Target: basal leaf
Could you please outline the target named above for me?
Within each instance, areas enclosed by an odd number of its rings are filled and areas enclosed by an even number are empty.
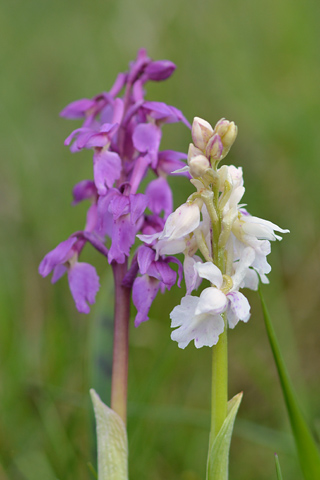
[[[228,403],[228,414],[216,438],[212,443],[208,454],[207,469],[207,480],[228,480],[229,453],[232,434],[235,419],[243,394],[242,392],[232,398]]]
[[[91,389],[90,392],[94,408],[96,421],[98,450],[98,480],[128,480],[128,454],[127,435],[125,426],[119,415],[101,401],[95,390]]]

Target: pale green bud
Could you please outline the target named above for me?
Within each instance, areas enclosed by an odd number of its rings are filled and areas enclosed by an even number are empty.
[[[225,156],[228,152],[235,140],[237,136],[237,131],[238,131],[237,127],[234,122],[230,122],[223,118],[216,124],[214,131],[216,133],[220,136],[223,146],[223,156]]]

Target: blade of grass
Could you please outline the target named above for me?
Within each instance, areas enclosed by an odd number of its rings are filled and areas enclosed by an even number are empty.
[[[279,459],[277,454],[275,454],[276,471],[277,473],[277,480],[283,480],[282,474],[281,471]]]
[[[259,286],[259,293],[262,306],[263,314],[268,337],[277,369],[284,398],[298,453],[300,464],[305,480],[320,480],[320,458],[317,446],[300,408],[287,371],[275,333],[266,305]]]

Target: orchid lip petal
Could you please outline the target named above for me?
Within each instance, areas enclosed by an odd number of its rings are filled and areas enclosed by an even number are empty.
[[[203,263],[197,262],[194,267],[198,273],[200,277],[204,278],[208,280],[214,285],[218,288],[221,288],[223,281],[222,273],[221,272],[219,268],[211,262],[207,262]]]
[[[225,294],[220,290],[214,287],[208,287],[201,293],[199,302],[195,311],[196,316],[197,315],[205,313],[219,314],[223,312],[227,305],[227,299]]]

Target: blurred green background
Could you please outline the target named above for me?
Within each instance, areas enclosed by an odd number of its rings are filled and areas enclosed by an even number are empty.
[[[250,212],[292,230],[281,243],[273,244],[271,284],[263,289],[287,364],[304,408],[316,432],[320,430],[319,339],[319,256],[320,100],[319,25],[320,3],[315,0],[229,0],[222,2],[169,0],[65,1],[12,0],[0,3],[0,53],[1,139],[0,212],[1,216],[0,361],[0,480],[79,480],[93,478],[86,462],[96,463],[93,442],[94,429],[88,390],[93,385],[108,402],[112,307],[112,276],[104,260],[88,246],[83,257],[96,265],[103,284],[96,303],[89,316],[77,314],[65,278],[53,286],[36,273],[43,255],[84,225],[85,205],[71,206],[71,189],[76,182],[92,176],[91,151],[72,155],[62,142],[78,124],[58,117],[63,107],[74,100],[110,89],[118,71],[124,71],[139,47],[145,47],[153,59],[169,59],[177,64],[177,70],[170,81],[149,85],[147,98],[167,102],[181,109],[190,121],[197,115],[214,124],[221,116],[237,122],[239,135],[227,161],[243,167],[247,191],[244,198]],[[152,309],[150,321],[131,331],[129,414],[130,479],[147,480],[199,480],[204,478],[209,426],[211,352],[206,347],[198,351],[191,345],[183,352],[170,339],[169,313],[185,291],[174,288],[165,297],[159,296]],[[230,478],[240,480],[275,479],[274,452],[278,452],[285,479],[302,479],[291,440],[286,413],[264,328],[257,294],[247,293],[252,306],[252,319],[230,332],[230,397],[243,389],[244,396],[236,424],[231,453]],[[164,128],[163,147],[186,151],[191,137],[183,125],[169,125]],[[191,190],[185,179],[179,178],[172,182],[177,206]]]

